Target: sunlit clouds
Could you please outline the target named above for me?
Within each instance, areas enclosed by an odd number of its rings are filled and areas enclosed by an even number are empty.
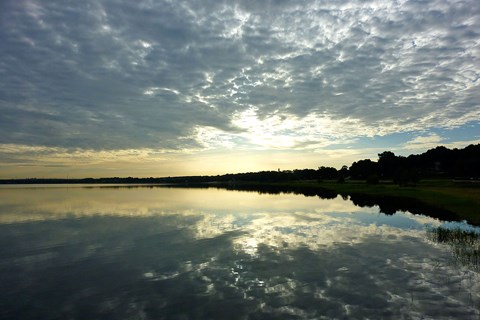
[[[480,129],[480,32],[480,3],[474,0],[462,1],[280,1],[98,1],[89,0],[71,3],[57,1],[7,0],[0,7],[0,145],[0,171],[1,177],[26,176],[34,173],[12,168],[12,148],[37,164],[36,172],[52,173],[41,168],[54,162],[70,167],[83,153],[97,159],[74,174],[80,177],[102,174],[98,164],[107,161],[143,161],[152,173],[140,172],[133,166],[127,174],[123,165],[106,173],[120,175],[203,174],[186,165],[164,165],[170,160],[194,155],[205,157],[212,153],[229,157],[233,153],[258,152],[257,157],[268,157],[267,152],[289,154],[282,169],[293,169],[300,154],[311,159],[307,166],[351,164],[350,159],[329,161],[329,154],[336,151],[375,157],[376,153],[366,150],[358,141],[405,133],[403,140],[387,147],[407,153],[412,149],[421,153],[420,143],[408,143],[418,137],[443,137],[422,147],[444,142],[459,145],[480,141],[479,135],[456,135],[449,132],[469,126]],[[263,161],[266,165],[252,164],[241,168],[249,171],[277,169]],[[233,168],[226,166],[217,166],[217,174]],[[151,154],[170,154],[168,158]]]

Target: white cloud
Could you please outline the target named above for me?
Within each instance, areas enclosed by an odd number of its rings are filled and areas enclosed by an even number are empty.
[[[409,141],[404,144],[405,148],[410,150],[421,149],[429,149],[433,147],[437,146],[443,142],[444,138],[441,137],[437,134],[429,134],[431,135],[423,136],[418,136]]]
[[[257,108],[251,108],[244,111],[235,113],[232,118],[232,124],[241,130],[237,132],[228,132],[209,127],[197,127],[197,140],[208,148],[216,148],[224,146],[265,149],[287,149],[314,150],[336,144],[346,144],[354,142],[358,135],[356,131],[361,125],[354,119],[346,119],[336,120],[317,114],[312,114],[303,118],[288,114],[277,113],[263,117],[259,115]],[[370,128],[363,128],[365,135],[374,135],[374,131],[367,132]],[[337,133],[344,130],[341,135]]]
[[[480,144],[480,139],[466,140],[452,141],[448,141],[444,138],[434,133],[428,135],[418,136],[403,144],[400,148],[408,150],[411,152],[423,152],[429,149],[434,148],[440,145],[449,148],[463,148],[469,145],[474,144]]]
[[[0,25],[0,61],[5,61],[0,66],[0,143],[93,150],[156,149],[189,150],[218,147],[234,149],[254,148],[269,149],[315,149],[332,144],[352,142],[355,138],[437,128],[455,128],[480,119],[479,1],[436,0],[420,4],[412,1],[310,1],[301,3],[294,1],[241,2],[233,1],[167,1],[131,3],[127,1],[82,1],[66,5],[53,2],[7,0],[2,6]]]

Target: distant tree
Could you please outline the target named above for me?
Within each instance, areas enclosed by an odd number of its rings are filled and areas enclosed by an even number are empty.
[[[318,171],[313,169],[298,169],[293,171],[293,176],[294,174],[295,179],[300,180],[313,180],[318,179]]]
[[[342,183],[344,183],[346,178],[347,178],[349,173],[348,166],[344,165],[343,165],[341,169],[338,172],[338,177],[337,182]]]
[[[325,179],[330,180],[334,180],[338,178],[338,172],[336,168],[330,167],[328,167],[320,166],[317,171],[318,173],[318,179],[322,179],[321,180]]]
[[[394,160],[396,157],[396,156],[393,152],[389,151],[385,151],[379,154],[378,153],[379,161],[379,162],[382,161]]]
[[[463,149],[459,151],[459,154],[454,165],[453,172],[453,176],[459,178],[480,178],[480,144],[478,145],[470,145]]]
[[[378,169],[378,163],[374,162],[369,159],[363,159],[365,160],[360,160],[356,162],[352,163],[349,170],[350,174],[353,179],[364,180],[368,177],[373,175],[377,175]]]
[[[399,175],[402,170],[409,166],[408,165],[405,157],[397,156],[392,152],[390,151],[385,151],[379,154],[378,153],[379,158],[378,163],[378,173],[381,178],[386,179],[393,179]]]

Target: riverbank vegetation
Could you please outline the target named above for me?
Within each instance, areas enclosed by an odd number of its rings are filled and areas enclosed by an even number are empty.
[[[389,151],[379,153],[377,161],[366,159],[353,162],[350,167],[345,165],[340,169],[322,166],[316,169],[277,170],[228,174],[212,176],[151,177],[147,178],[123,177],[72,179],[18,179],[0,180],[0,184],[75,184],[163,184],[183,186],[188,185],[218,186],[237,189],[246,188],[266,188],[288,191],[318,194],[322,190],[328,190],[330,194],[354,197],[368,203],[382,201],[386,198],[402,198],[405,203],[421,202],[434,207],[441,211],[447,211],[472,223],[480,224],[480,143],[461,149],[450,149],[440,146],[421,154],[405,157],[396,155]],[[367,196],[374,197],[375,201],[366,200]]]
[[[452,248],[453,260],[454,263],[460,266],[465,266],[477,272],[480,272],[480,234],[473,230],[456,228],[435,227],[427,230],[427,238],[434,242],[448,245]]]

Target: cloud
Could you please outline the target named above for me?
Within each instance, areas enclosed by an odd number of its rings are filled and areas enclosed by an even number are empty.
[[[480,139],[473,140],[459,141],[448,141],[443,137],[434,133],[428,135],[418,136],[405,143],[401,146],[403,150],[404,149],[412,151],[417,151],[422,150],[422,152],[432,148],[434,148],[440,145],[444,146],[448,148],[463,148],[469,145],[474,144],[480,144]]]
[[[67,273],[75,278],[85,273],[84,265],[77,269],[75,261],[88,259],[98,265],[114,266],[119,281],[164,281],[183,296],[193,289],[209,294],[209,301],[202,300],[202,295],[193,295],[191,315],[206,314],[211,300],[216,308],[226,295],[239,301],[235,305],[235,313],[246,317],[255,312],[274,316],[293,315],[303,318],[320,318],[328,313],[352,318],[389,318],[394,314],[417,318],[478,318],[479,273],[458,264],[450,247],[430,242],[424,228],[442,225],[441,221],[401,212],[394,216],[378,216],[378,208],[360,209],[340,198],[320,201],[316,198],[291,195],[278,196],[231,192],[225,190],[140,188],[136,189],[87,188],[56,188],[52,191],[47,188],[5,189],[7,213],[0,216],[0,227],[18,232],[3,232],[12,246],[7,258],[15,259],[21,279],[29,279],[30,269],[23,264],[48,260],[54,263],[38,263],[36,271],[56,267],[55,274],[60,274],[65,265],[52,260],[73,261]],[[120,307],[138,299],[138,291],[125,290],[118,298],[118,282],[113,287],[101,282],[102,288],[111,289],[108,299],[121,299]],[[151,301],[155,304],[161,299],[166,307],[178,305],[178,294],[156,292]],[[25,282],[28,294],[35,295],[36,282]],[[144,308],[151,317],[166,309]],[[22,245],[25,235],[37,240],[30,246]],[[63,304],[79,305],[68,294]],[[132,314],[132,306],[125,310],[116,308],[115,313]],[[136,264],[124,263],[125,258],[135,256]],[[101,269],[95,279],[102,279],[108,269]],[[59,251],[69,247],[69,255],[64,258]],[[235,203],[235,209],[226,209],[224,203]],[[32,249],[49,248],[34,255]],[[177,254],[172,260],[172,247]]]
[[[452,128],[480,119],[479,60],[480,3],[476,1],[452,1],[440,0],[418,3],[414,1],[385,2],[377,1],[138,1],[84,1],[72,3],[8,0],[2,4],[0,23],[0,143],[93,150],[157,149],[177,151],[217,147],[238,148],[308,148],[349,141],[357,137],[368,137],[435,127]]]
[[[422,136],[418,136],[407,142],[403,145],[408,149],[428,149],[437,146],[443,142],[444,138],[441,137],[437,134],[429,134],[431,135]]]

